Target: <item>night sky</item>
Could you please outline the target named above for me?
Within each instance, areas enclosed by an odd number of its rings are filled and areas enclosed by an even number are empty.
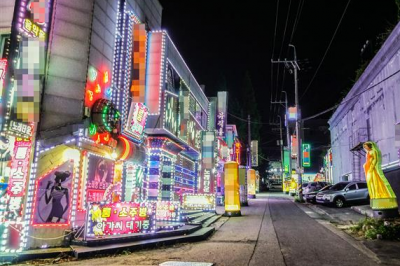
[[[288,49],[289,41],[296,46],[298,59],[302,69],[299,73],[299,88],[303,117],[309,116],[329,108],[340,101],[343,91],[350,88],[354,82],[355,72],[362,63],[362,58],[368,59],[376,49],[377,37],[397,21],[397,12],[395,0],[351,0],[342,22],[324,61],[313,82],[309,85],[333,35],[349,0],[273,0],[265,1],[253,0],[241,1],[209,0],[159,0],[163,7],[163,28],[167,30],[200,84],[206,85],[206,96],[215,96],[221,76],[225,76],[229,93],[233,97],[240,98],[242,81],[246,70],[250,73],[262,122],[276,121],[277,108],[270,108],[271,91],[274,99],[282,89],[288,91],[290,104],[294,104],[294,96],[293,75],[284,72],[284,66],[280,65],[278,74],[278,65],[273,66],[273,79],[271,83],[271,58],[277,59],[292,58],[293,54]],[[279,8],[276,33],[274,55],[273,54],[276,11],[279,1]],[[368,39],[371,44],[362,56],[361,49]],[[271,127],[264,124],[262,131],[269,132]],[[265,136],[260,140],[267,143],[269,137]],[[292,31],[297,17],[297,27]],[[330,118],[330,113],[323,118]],[[308,86],[308,92],[303,95]]]

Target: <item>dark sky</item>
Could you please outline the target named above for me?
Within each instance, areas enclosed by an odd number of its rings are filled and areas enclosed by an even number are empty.
[[[283,80],[283,66],[280,66],[278,78],[277,76],[278,66],[274,65],[273,82],[271,87],[271,57],[277,59],[281,50],[281,58],[292,57],[287,51],[297,13],[298,23],[291,42],[296,45],[298,58],[302,69],[299,73],[299,90],[301,96],[309,84],[325,52],[349,0],[270,0],[266,1],[254,0],[241,1],[209,0],[159,0],[163,7],[163,28],[167,30],[200,84],[206,84],[206,95],[211,96],[216,94],[218,81],[222,75],[226,77],[229,92],[234,97],[239,97],[243,78],[246,71],[250,72],[262,121],[268,122],[275,117],[270,111],[271,89],[274,99],[277,90],[288,90],[290,103],[294,105],[294,95],[293,76],[286,72]],[[315,79],[301,101],[303,117],[312,115],[332,106],[340,100],[342,91],[352,86],[356,70],[361,64],[360,51],[367,39],[374,44],[378,35],[391,25],[396,24],[397,16],[395,0],[351,0],[340,27],[325,59]],[[278,1],[279,6],[274,57],[273,53],[276,11]],[[268,131],[267,126],[263,126],[263,131]],[[287,16],[286,34],[284,34]],[[376,49],[373,44],[370,49]]]

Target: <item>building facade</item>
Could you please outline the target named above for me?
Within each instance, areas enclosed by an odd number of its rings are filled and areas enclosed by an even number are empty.
[[[397,194],[400,192],[400,184],[397,179],[400,175],[398,151],[395,144],[395,127],[400,121],[400,93],[399,86],[400,78],[399,74],[400,64],[400,25],[397,25],[391,34],[358,80],[332,116],[329,121],[331,136],[332,160],[332,173],[334,182],[349,180],[365,180],[363,165],[365,161],[365,153],[362,147],[362,143],[368,140],[376,142],[382,153],[382,163],[383,169],[389,181]]]

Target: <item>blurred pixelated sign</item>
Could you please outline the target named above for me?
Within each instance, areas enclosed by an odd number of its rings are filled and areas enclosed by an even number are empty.
[[[19,9],[23,11],[19,13],[18,27],[23,34],[28,37],[32,37],[42,39],[40,40],[45,40],[47,36],[48,26],[49,26],[50,8],[51,0],[32,0],[30,1],[26,0],[22,0]]]

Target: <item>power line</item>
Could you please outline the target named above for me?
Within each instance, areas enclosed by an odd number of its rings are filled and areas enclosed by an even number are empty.
[[[229,115],[237,119],[247,123],[248,121],[247,119],[236,116],[228,112],[228,116]],[[250,121],[250,123],[255,124],[270,125],[270,123],[256,122]]]
[[[277,5],[276,12],[274,36],[273,43],[272,58],[274,58],[275,47],[276,39],[277,26],[279,11],[279,4],[280,0],[277,0]],[[270,101],[272,102],[273,89],[274,87],[273,81],[273,77],[274,71],[273,70],[274,66],[271,62],[271,89],[270,87],[271,93]],[[272,105],[270,105],[270,114],[272,110]]]
[[[300,98],[300,100],[302,99],[305,94],[306,94],[314,80],[319,70],[322,65],[327,54],[331,46],[339,28],[347,10],[351,0],[348,0],[347,4],[343,12],[339,22],[332,37],[328,46],[324,54],[322,59],[319,64],[310,82]]]
[[[399,73],[400,73],[400,70],[397,70],[397,71],[390,75],[384,79],[373,85],[369,87],[357,94],[350,98],[346,100],[344,100],[340,103],[335,105],[332,107],[325,110],[321,112],[306,118],[302,119],[302,121],[306,121],[317,117],[326,113],[332,110],[333,110],[339,106],[348,102],[358,97],[367,91],[377,86],[387,80]]]

